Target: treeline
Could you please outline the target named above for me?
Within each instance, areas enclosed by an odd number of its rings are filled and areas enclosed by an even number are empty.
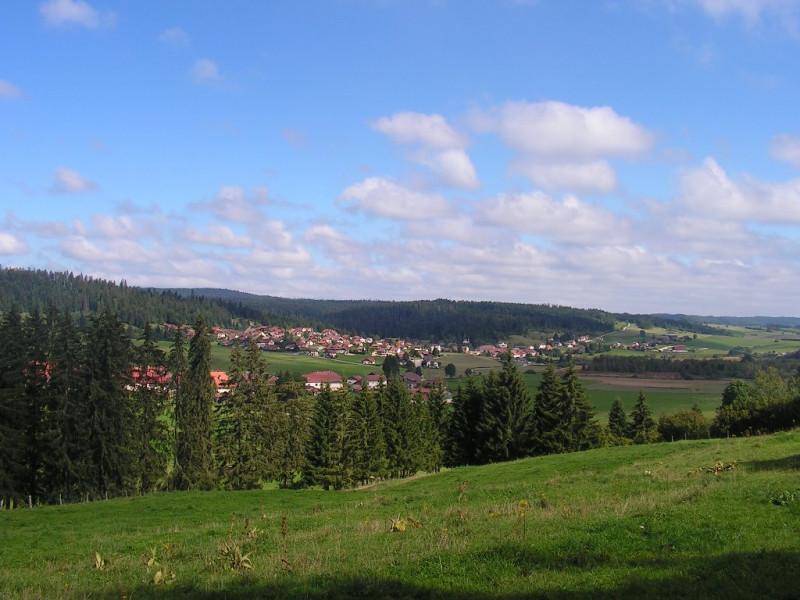
[[[773,368],[787,376],[797,370],[800,365],[800,361],[795,358],[779,358],[752,360],[747,358],[740,360],[708,359],[679,359],[663,356],[620,356],[609,354],[602,354],[594,357],[584,365],[584,370],[594,372],[645,374],[676,374],[685,379],[699,378],[704,379],[753,379],[759,371],[768,368]]]
[[[203,313],[210,324],[226,327],[236,327],[250,319],[263,317],[258,311],[236,304],[229,305],[199,296],[183,296],[176,293],[128,286],[124,281],[117,283],[89,276],[75,275],[71,273],[1,268],[0,273],[0,313],[14,307],[24,313],[43,312],[52,306],[63,312],[69,312],[80,329],[85,329],[90,316],[97,315],[106,309],[118,315],[124,324],[141,329],[148,323],[159,323],[185,324],[193,322],[197,314]]]

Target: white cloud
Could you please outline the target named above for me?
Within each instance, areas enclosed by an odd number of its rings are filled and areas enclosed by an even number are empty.
[[[56,27],[72,25],[82,26],[92,30],[105,25],[111,25],[115,20],[113,13],[100,14],[93,7],[83,0],[50,0],[40,5],[40,10],[46,25]]]
[[[0,232],[0,255],[20,255],[25,254],[30,250],[26,242],[11,234],[4,232]]]
[[[627,117],[618,115],[612,108],[605,106],[588,108],[552,101],[538,103],[510,102],[486,111],[474,110],[470,115],[470,122],[477,131],[497,133],[505,143],[519,154],[511,163],[510,171],[530,178],[536,185],[552,189],[568,189],[582,191],[609,192],[616,188],[617,180],[615,172],[607,160],[614,157],[633,158],[643,156],[654,144],[654,135]]]
[[[417,143],[427,147],[443,150],[466,147],[467,139],[452,129],[443,116],[436,114],[429,115],[411,112],[401,112],[388,117],[381,118],[371,124],[372,128],[388,136],[398,144],[408,144]]]
[[[651,133],[628,118],[618,115],[610,106],[586,108],[552,101],[539,103],[509,102],[487,115],[473,114],[473,124],[482,129],[497,132],[513,148],[522,153],[550,159],[585,160],[614,156],[636,157],[642,155],[652,147],[654,139]]]
[[[476,189],[481,186],[475,168],[466,151],[468,140],[465,135],[454,130],[441,115],[409,112],[402,112],[382,118],[370,124],[373,129],[386,135],[397,144],[418,146],[417,150],[406,155],[410,160],[431,169],[442,184],[465,189]]]
[[[22,94],[21,90],[16,86],[10,82],[6,80],[0,79],[0,98],[16,98],[21,96]]]
[[[770,149],[772,157],[790,164],[796,168],[800,168],[800,137],[786,134],[776,136],[771,140]]]
[[[628,228],[627,223],[612,213],[581,201],[573,196],[567,196],[560,202],[538,190],[528,194],[503,194],[483,202],[476,210],[476,217],[478,221],[507,228],[513,231],[540,235],[558,240],[588,243],[613,243],[620,240]]]
[[[304,132],[297,130],[288,128],[284,128],[281,133],[285,141],[294,148],[301,149],[307,147],[308,141],[306,134]]]
[[[512,161],[511,171],[526,176],[537,185],[549,189],[570,189],[575,191],[598,192],[610,192],[617,188],[617,178],[614,169],[604,160],[570,163],[560,163],[542,162],[531,156],[525,156]]]
[[[198,203],[193,206],[209,211],[217,217],[224,220],[254,225],[261,222],[265,217],[258,207],[267,206],[270,202],[268,189],[261,187],[254,188],[249,195],[240,186],[224,186],[216,195],[213,201],[206,203]]]
[[[160,41],[169,45],[178,46],[188,46],[191,40],[188,34],[180,27],[173,27],[165,30],[157,37]]]
[[[76,171],[62,167],[58,167],[51,176],[51,184],[47,190],[52,194],[65,194],[89,192],[97,189],[97,185],[92,181],[86,178]]]
[[[215,62],[209,59],[204,58],[196,61],[192,69],[191,74],[193,81],[198,84],[209,84],[215,82],[219,77],[218,68]]]
[[[209,224],[202,230],[189,229],[185,232],[185,236],[188,241],[201,244],[232,248],[241,248],[252,246],[252,241],[249,237],[237,234],[230,227],[216,224]]]
[[[774,14],[785,17],[796,12],[800,6],[796,0],[693,0],[708,14],[714,18],[720,18],[732,14],[741,16],[747,24],[753,25],[759,22],[765,14]]]
[[[400,220],[416,220],[444,216],[453,211],[445,198],[437,194],[417,191],[407,188],[387,179],[376,177],[366,179],[360,183],[352,185],[344,190],[337,201],[354,210],[362,210],[367,213],[375,216]]]
[[[708,157],[701,167],[693,170],[684,175],[681,182],[682,196],[679,201],[686,209],[696,214],[706,215],[719,219],[748,220],[761,223],[800,224],[800,178],[782,183],[766,183],[744,176],[738,181],[733,181],[714,159]]]

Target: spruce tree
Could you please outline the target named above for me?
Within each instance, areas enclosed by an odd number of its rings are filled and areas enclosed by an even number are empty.
[[[404,477],[414,474],[420,467],[420,426],[417,413],[413,405],[411,395],[403,381],[396,377],[392,377],[382,391],[384,398],[381,404],[383,411],[382,420],[383,420],[387,451],[388,468],[391,475],[395,477]]]
[[[143,332],[141,344],[136,348],[135,359],[137,374],[132,397],[136,419],[134,429],[134,450],[137,458],[136,467],[139,491],[146,493],[153,491],[164,477],[170,456],[169,432],[165,417],[169,395],[169,390],[166,379],[167,370],[165,354],[158,347],[152,335],[151,325],[147,322]]]
[[[616,397],[611,405],[608,416],[608,426],[609,432],[617,441],[628,437],[630,427],[624,407],[620,398]]]
[[[210,374],[210,343],[206,326],[202,316],[198,316],[189,346],[186,370],[180,383],[180,391],[176,398],[175,414],[176,434],[176,465],[174,473],[174,486],[178,489],[211,489],[215,483],[213,471],[212,442],[212,410],[215,399],[216,389]]]
[[[90,474],[93,487],[98,494],[121,493],[126,488],[127,478],[131,473],[134,454],[131,447],[134,416],[126,388],[130,384],[131,364],[130,341],[118,316],[106,308],[99,316],[91,318],[85,353],[88,383],[86,406],[88,414],[88,440],[91,464]]]
[[[365,385],[355,396],[351,406],[350,417],[347,421],[345,433],[345,447],[344,460],[346,469],[356,483],[365,484],[374,478],[381,478],[387,476],[386,446],[383,431],[383,425],[374,392],[370,390]]]
[[[564,408],[561,382],[552,362],[545,370],[535,399],[533,420],[534,426],[533,449],[536,454],[551,454],[563,452],[567,449],[567,440],[569,433],[566,427],[568,416]]]
[[[478,453],[480,446],[479,425],[482,414],[483,392],[479,379],[473,377],[468,377],[463,387],[459,385],[453,400],[453,409],[448,431],[446,446],[446,465],[451,466],[458,466],[478,464]]]
[[[482,446],[478,454],[484,462],[493,462],[517,459],[527,455],[529,446],[532,417],[532,403],[526,387],[518,370],[513,363],[510,353],[506,353],[502,359],[502,370],[496,375],[493,370],[485,379],[483,383],[484,402],[478,427]]]
[[[275,477],[275,457],[278,453],[276,444],[280,439],[275,428],[275,399],[270,388],[267,364],[255,342],[251,340],[245,352],[236,347],[231,354],[230,380],[231,392],[216,407],[216,450],[217,470],[220,481],[224,488],[233,490],[258,488],[262,481],[267,481]]]
[[[84,364],[82,342],[74,322],[67,311],[60,315],[52,307],[48,312],[48,323],[54,323],[53,341],[48,363],[49,381],[46,394],[47,414],[43,437],[46,448],[44,462],[45,479],[48,483],[52,501],[70,501],[85,498],[89,491],[90,463],[88,431],[87,425],[89,414],[85,400],[88,375]]]
[[[24,323],[24,332],[27,342],[26,355],[27,359],[26,380],[26,412],[25,441],[27,456],[26,461],[27,473],[25,486],[28,494],[37,499],[45,497],[47,493],[48,483],[44,476],[47,445],[45,434],[46,422],[49,416],[47,411],[48,375],[48,365],[51,333],[51,329],[38,309],[34,309]]]
[[[570,451],[585,450],[599,445],[600,427],[594,419],[595,412],[589,401],[584,387],[578,378],[574,364],[570,361],[568,366],[561,380],[562,402],[567,418],[566,437],[566,449]]]
[[[414,397],[413,405],[416,411],[416,418],[419,424],[419,433],[420,439],[418,447],[420,451],[418,455],[419,468],[425,471],[436,472],[441,468],[443,457],[443,452],[436,422],[433,417],[429,400],[419,391]]]
[[[13,307],[5,313],[0,330],[0,498],[14,501],[18,503],[24,498],[26,490],[27,468],[26,438],[25,434],[28,417],[26,397],[26,382],[25,373],[29,368],[26,355],[25,341],[20,313]]]
[[[303,393],[278,397],[277,404],[277,421],[276,428],[280,437],[280,442],[277,446],[278,451],[275,460],[275,468],[281,487],[288,488],[292,486],[297,475],[302,473],[306,467],[306,457],[311,421],[311,399]]]
[[[640,390],[636,404],[631,414],[632,424],[632,435],[634,443],[639,444],[651,443],[658,440],[658,432],[655,421],[652,416],[651,412],[644,395]]]
[[[327,385],[316,395],[316,400],[312,413],[309,440],[307,447],[306,474],[306,482],[311,485],[321,485],[325,490],[334,489],[341,489],[345,484],[345,474],[342,460],[346,406],[344,402],[345,398],[343,394],[331,391]]]

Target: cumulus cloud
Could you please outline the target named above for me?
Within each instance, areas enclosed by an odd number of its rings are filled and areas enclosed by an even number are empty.
[[[800,224],[800,179],[779,183],[762,182],[749,177],[743,177],[736,181],[730,178],[721,166],[712,158],[707,158],[702,166],[687,173],[682,177],[680,202],[688,211],[721,219],[746,220],[762,223]]]
[[[498,133],[513,148],[521,152],[551,159],[591,159],[609,156],[639,157],[653,146],[653,135],[644,128],[626,117],[620,116],[611,107],[596,107],[586,108],[552,101],[539,103],[509,102],[493,112],[488,119],[482,121],[482,127]]]
[[[411,112],[401,112],[388,117],[380,118],[372,123],[373,129],[385,134],[397,143],[402,144],[418,143],[428,147],[442,150],[465,147],[467,140],[463,135],[458,133],[448,124],[443,116],[436,114],[429,115]]]
[[[242,188],[238,186],[225,186],[219,190],[212,202],[193,204],[194,207],[209,211],[217,217],[224,220],[242,223],[253,224],[258,223],[265,218],[260,208],[271,203],[268,190],[262,187],[254,188],[249,194]]]
[[[0,79],[0,98],[16,98],[21,96],[22,94],[21,90],[16,86],[10,82],[6,80]]]
[[[479,131],[496,133],[520,155],[512,164],[512,171],[528,176],[535,184],[567,189],[608,192],[616,185],[616,177],[606,159],[614,157],[634,158],[644,155],[654,144],[654,135],[627,117],[620,116],[610,107],[581,107],[553,101],[539,103],[511,102],[487,111],[473,111],[470,118],[474,128]]]
[[[89,192],[97,189],[97,185],[92,181],[86,178],[76,171],[68,169],[64,167],[58,167],[51,176],[51,184],[47,190],[52,194],[67,194]]]
[[[343,191],[337,201],[352,210],[361,210],[374,216],[400,220],[414,220],[425,219],[448,215],[452,210],[447,200],[441,195],[413,190],[384,178],[372,177],[361,182],[350,186]]]
[[[476,209],[476,218],[480,221],[510,229],[517,232],[543,235],[557,240],[590,243],[604,242],[609,243],[619,239],[627,229],[627,223],[609,211],[586,203],[573,196],[568,196],[559,201],[539,191],[526,194],[503,194],[485,201]]]
[[[771,140],[770,149],[771,156],[776,159],[789,163],[796,168],[800,168],[800,137],[786,134],[776,136]]]
[[[191,76],[193,81],[198,84],[209,84],[218,80],[219,76],[217,64],[213,61],[207,58],[203,58],[195,62],[191,71]]]
[[[252,240],[247,236],[237,234],[229,226],[214,224],[209,224],[203,230],[190,229],[185,232],[185,236],[186,240],[194,243],[224,247],[233,248],[242,248],[252,246]]]
[[[544,162],[534,157],[525,156],[512,161],[511,171],[527,177],[538,186],[549,189],[571,189],[577,191],[587,191],[610,192],[617,188],[617,174],[607,161],[599,160],[571,163],[558,163]]]
[[[158,37],[159,41],[172,46],[188,46],[191,40],[188,34],[180,27],[172,27],[161,32]]]
[[[115,19],[113,13],[107,13],[101,14],[85,1],[81,0],[50,0],[40,5],[40,11],[47,26],[58,27],[75,25],[85,27],[89,29],[96,29],[105,25],[112,25]]]
[[[412,161],[429,168],[435,173],[441,183],[450,186],[466,189],[477,189],[480,185],[475,168],[466,151],[469,141],[467,137],[451,127],[443,116],[436,114],[424,114],[412,112],[401,112],[388,117],[383,117],[370,124],[373,129],[384,134],[397,144],[415,146],[416,150],[411,152],[406,156]]]
[[[25,254],[29,251],[28,244],[23,240],[7,232],[0,232],[0,255],[20,255]]]

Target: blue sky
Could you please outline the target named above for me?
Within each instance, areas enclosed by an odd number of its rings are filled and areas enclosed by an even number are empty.
[[[0,265],[72,271],[142,286],[220,287],[288,297],[407,299],[445,298],[558,304],[615,311],[800,316],[800,63],[800,0],[342,0],[297,2],[80,0],[8,1],[0,21]]]

